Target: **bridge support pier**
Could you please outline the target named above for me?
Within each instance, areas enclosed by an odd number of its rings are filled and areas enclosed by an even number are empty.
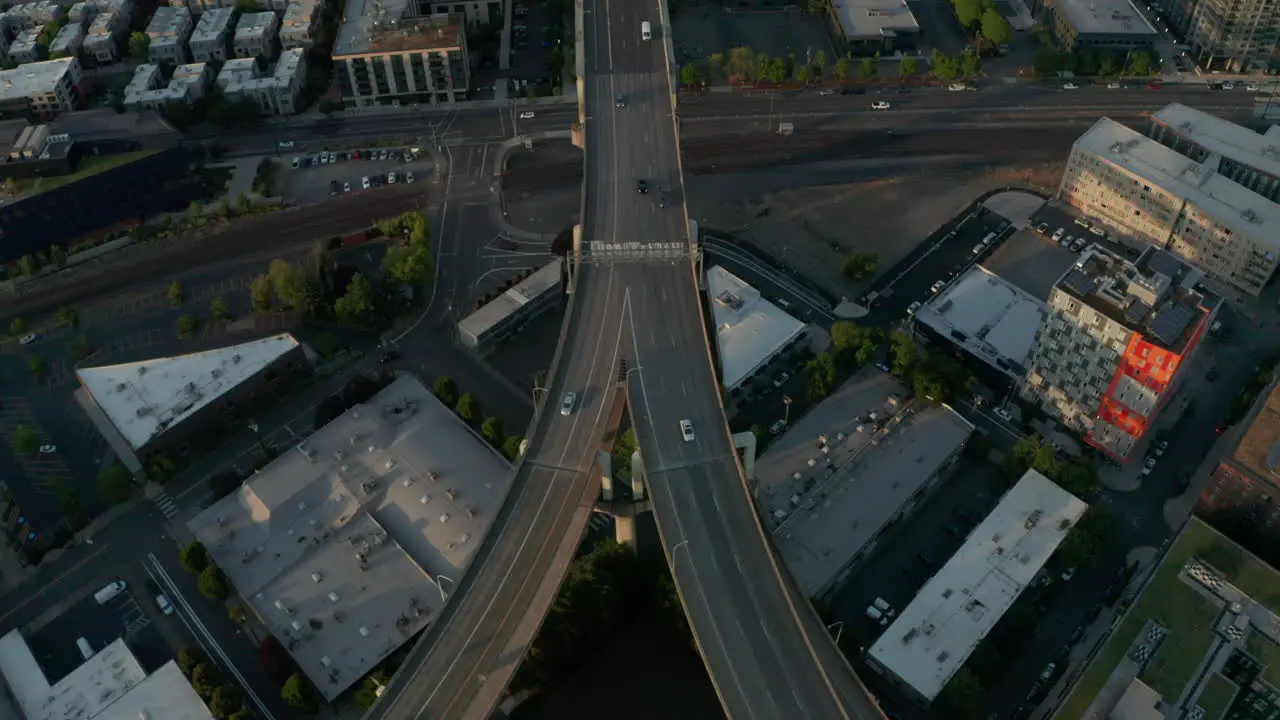
[[[637,550],[635,520],[633,516],[625,514],[618,514],[613,516],[615,527],[615,540],[621,545],[631,548],[633,552]]]
[[[643,461],[639,449],[632,453],[631,468],[632,496],[634,500],[639,501],[645,497],[645,473]]]
[[[699,242],[698,225],[695,220],[688,219],[688,226],[689,240],[692,256],[697,287],[701,291],[705,291],[705,286],[703,262],[703,256]]]
[[[614,499],[613,476],[611,458],[610,453],[600,449],[597,453],[597,463],[601,471],[601,500],[605,503],[611,503]]]

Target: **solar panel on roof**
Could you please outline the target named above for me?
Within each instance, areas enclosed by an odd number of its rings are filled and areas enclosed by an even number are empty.
[[[1161,250],[1156,250],[1148,260],[1148,266],[1150,270],[1166,275],[1172,279],[1177,278],[1185,266],[1176,258],[1170,254]]]
[[[1170,345],[1174,344],[1195,317],[1195,310],[1185,305],[1179,304],[1165,309],[1155,314],[1151,321],[1150,328],[1152,333],[1161,341]]]
[[[1097,288],[1094,280],[1080,270],[1074,268],[1062,279],[1062,285],[1073,292],[1083,297],[1093,292]]]
[[[1135,324],[1141,321],[1150,311],[1150,307],[1141,301],[1133,301],[1125,311],[1125,318],[1131,324]]]

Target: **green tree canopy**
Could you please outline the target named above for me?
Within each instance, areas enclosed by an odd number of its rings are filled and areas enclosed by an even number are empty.
[[[28,455],[36,453],[40,445],[38,434],[29,426],[20,424],[14,428],[10,435],[10,440],[14,450],[19,454]]]
[[[348,285],[344,294],[334,302],[334,311],[338,318],[345,322],[364,325],[371,324],[376,314],[376,296],[373,286],[363,275],[356,273]]]
[[[208,661],[207,655],[201,648],[195,647],[184,647],[179,653],[177,660],[180,669],[189,680],[193,672],[196,667]]]
[[[996,8],[990,7],[983,11],[981,18],[981,33],[992,45],[1006,45],[1012,39],[1012,32],[1009,22]]]
[[[474,425],[480,421],[481,415],[481,411],[479,401],[470,393],[464,393],[459,399],[455,407],[455,411],[459,417],[469,424]]]
[[[217,296],[210,302],[210,316],[216,321],[220,322],[229,320],[231,316],[229,304],[226,298],[222,296]]]
[[[503,443],[502,450],[503,455],[509,460],[514,461],[519,456],[521,444],[524,442],[525,438],[519,435],[514,435],[506,438]]]
[[[487,417],[481,425],[481,434],[490,444],[496,448],[500,448],[505,440],[505,435],[503,425],[500,419],[493,417]]]
[[[281,689],[281,699],[290,706],[305,713],[314,713],[317,709],[317,701],[315,697],[315,692],[305,678],[298,673],[294,673],[286,680]]]
[[[210,564],[199,574],[198,585],[201,593],[213,600],[220,602],[225,600],[230,594],[229,584],[224,574],[216,565]]]
[[[296,266],[282,259],[271,260],[268,271],[268,275],[275,296],[292,309],[305,312],[311,309],[312,292],[308,277]]]
[[[913,77],[918,74],[919,68],[917,59],[913,57],[905,57],[900,61],[899,70],[899,75],[905,78]]]
[[[125,502],[133,495],[134,489],[132,479],[127,469],[118,462],[114,462],[101,470],[98,480],[100,497],[108,505],[115,505]]]
[[[397,246],[390,248],[384,256],[382,266],[385,273],[396,281],[410,285],[421,285],[430,278],[433,268],[433,260],[429,246],[425,242]]]
[[[10,324],[9,331],[10,335],[17,336],[21,335],[27,332],[28,328],[27,322],[22,317],[14,317]]]
[[[256,313],[267,313],[273,309],[275,297],[271,278],[266,274],[255,276],[250,283],[249,289],[251,304]]]
[[[139,62],[145,62],[149,59],[150,39],[144,32],[134,32],[129,36],[128,45],[128,52],[131,58]]]
[[[837,79],[843,81],[848,79],[852,69],[852,62],[850,58],[843,56],[837,59],[834,70]]]
[[[198,327],[199,321],[194,315],[184,314],[177,319],[176,323],[179,336],[187,337],[193,334]]]
[[[878,268],[878,256],[874,254],[855,253],[844,262],[843,271],[848,278],[856,282],[874,277]]]
[[[435,380],[433,389],[434,393],[439,400],[446,405],[453,406],[457,403],[458,397],[458,390],[455,381],[451,378],[447,376],[440,376]]]
[[[209,565],[210,559],[207,551],[203,544],[198,541],[193,541],[182,549],[180,556],[180,562],[185,569],[194,574],[198,574],[204,571]]]
[[[40,271],[40,265],[34,256],[28,254],[21,257],[18,262],[19,270],[25,275],[29,277],[33,277]]]
[[[184,302],[185,296],[185,291],[181,282],[177,281],[173,281],[168,285],[166,294],[171,306],[176,307],[180,306]]]
[[[876,77],[877,73],[877,66],[876,59],[871,57],[863,57],[860,62],[860,76],[865,79],[870,79]]]
[[[980,21],[983,11],[983,4],[981,0],[952,0],[953,7],[957,18],[961,25],[971,30],[977,27]]]
[[[69,307],[63,307],[58,310],[55,315],[55,319],[61,324],[66,325],[72,328],[77,328],[79,325],[79,315],[75,308]]]

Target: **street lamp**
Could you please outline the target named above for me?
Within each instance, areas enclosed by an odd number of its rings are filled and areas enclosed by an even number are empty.
[[[784,425],[789,424],[789,411],[790,407],[793,402],[793,398],[788,394],[782,396],[782,401],[784,405],[784,420],[783,418]]]

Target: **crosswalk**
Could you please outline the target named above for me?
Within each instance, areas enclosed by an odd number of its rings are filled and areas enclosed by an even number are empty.
[[[153,498],[153,502],[164,516],[166,520],[170,519],[178,513],[179,509],[173,498],[166,493],[162,492]]]

